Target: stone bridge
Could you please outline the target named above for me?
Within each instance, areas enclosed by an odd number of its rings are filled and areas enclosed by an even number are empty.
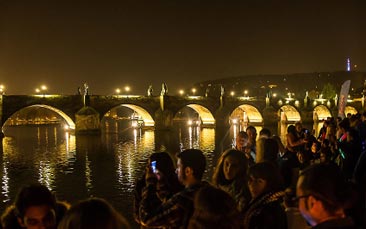
[[[178,112],[187,107],[193,109],[198,115],[203,126],[210,126],[218,128],[227,128],[234,122],[243,122],[250,124],[268,126],[275,125],[280,121],[291,123],[298,121],[305,123],[312,123],[318,120],[322,120],[329,116],[336,117],[338,113],[337,101],[322,99],[311,100],[309,99],[281,98],[272,99],[266,98],[242,97],[225,96],[221,97],[187,96],[171,96],[167,95],[157,96],[112,95],[108,96],[96,95],[1,95],[0,100],[0,109],[1,121],[2,127],[13,116],[19,111],[23,109],[42,107],[57,113],[65,120],[70,128],[78,131],[95,129],[100,130],[100,121],[104,117],[114,108],[121,106],[129,108],[137,113],[139,117],[143,120],[144,126],[162,130],[173,127],[173,121],[177,116]],[[361,98],[350,101],[349,100],[344,113],[355,113],[364,111],[364,102]],[[93,111],[97,118],[97,122],[90,126],[82,122],[89,122],[90,120],[82,115],[90,115],[90,112],[82,112],[86,110]]]

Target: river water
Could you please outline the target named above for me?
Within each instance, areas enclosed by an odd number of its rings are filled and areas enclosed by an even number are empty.
[[[204,179],[209,180],[221,150],[229,147],[237,128],[233,127],[226,133],[218,133],[212,128],[188,127],[184,125],[177,125],[174,130],[161,132],[123,127],[115,123],[107,125],[101,135],[74,135],[67,132],[59,125],[19,126],[8,126],[4,128],[5,138],[3,137],[0,158],[0,177],[1,181],[0,206],[1,211],[14,200],[15,195],[22,185],[34,182],[39,182],[50,188],[56,195],[59,200],[63,200],[73,203],[91,196],[101,197],[107,200],[129,220],[133,228],[137,227],[133,221],[132,212],[134,183],[143,174],[145,163],[150,154],[156,151],[166,151],[172,154],[179,152],[180,143],[186,148],[199,148],[204,152],[207,160],[207,169]]]

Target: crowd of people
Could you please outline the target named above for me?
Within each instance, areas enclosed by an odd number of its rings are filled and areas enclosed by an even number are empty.
[[[313,135],[315,131],[304,128],[300,122],[288,126],[285,145],[278,136],[272,135],[269,129],[263,127],[258,136],[255,128],[250,126],[237,134],[234,146],[222,152],[218,160],[211,180],[206,181],[202,180],[206,167],[206,157],[200,149],[187,149],[179,152],[174,159],[168,152],[159,152],[151,154],[146,164],[145,172],[136,183],[134,195],[134,219],[141,228],[189,228],[193,229],[214,228],[274,229],[333,228],[366,228],[366,212],[365,208],[366,192],[366,113],[362,115],[351,115],[343,119],[327,118],[318,136]],[[20,190],[13,204],[6,209],[1,218],[1,227],[7,228],[130,228],[128,221],[105,200],[98,198],[91,198],[81,201],[74,206],[56,200],[55,196],[42,184],[26,186]]]

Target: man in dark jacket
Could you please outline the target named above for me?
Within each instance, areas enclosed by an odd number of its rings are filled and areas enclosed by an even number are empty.
[[[165,202],[160,201],[156,194],[156,185],[150,184],[150,178],[148,174],[146,177],[146,181],[147,185],[144,189],[142,199],[140,203],[140,218],[141,222],[144,226],[153,227],[185,228],[187,228],[189,220],[193,213],[193,203],[194,195],[203,184],[201,181],[204,171],[205,171],[206,161],[202,151],[195,149],[188,149],[178,154],[177,168],[176,172],[178,176],[178,180],[185,186],[185,189],[179,192]]]

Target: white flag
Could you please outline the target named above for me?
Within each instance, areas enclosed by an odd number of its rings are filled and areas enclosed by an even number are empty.
[[[345,109],[347,102],[350,85],[351,81],[350,80],[346,80],[342,85],[339,98],[338,109],[338,117],[341,117],[343,119],[345,116]]]

